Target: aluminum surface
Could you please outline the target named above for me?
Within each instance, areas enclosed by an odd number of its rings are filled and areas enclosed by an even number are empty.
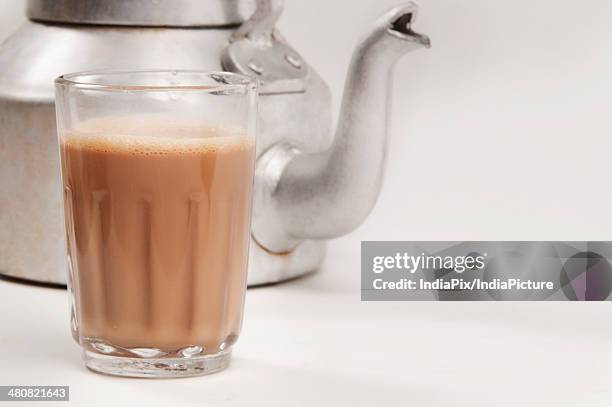
[[[132,26],[171,26],[175,27],[202,26],[208,27],[234,25],[244,22],[255,11],[255,0],[99,0],[28,0],[26,12],[29,19],[48,22]]]
[[[399,58],[410,51],[431,46],[428,37],[414,32],[411,27],[416,15],[417,6],[413,3],[409,3],[391,10],[381,17],[356,48],[348,71],[339,121],[333,144],[326,152],[304,153],[300,148],[289,143],[280,144],[268,151],[258,163],[257,176],[259,190],[255,196],[264,208],[254,227],[254,236],[258,242],[274,252],[287,252],[298,246],[301,241],[307,239],[323,240],[340,236],[353,230],[365,219],[375,204],[381,186],[386,155],[393,67]]]
[[[249,50],[275,48],[274,61],[282,66],[269,81],[274,90],[260,97],[257,149],[258,158],[253,213],[253,236],[250,253],[249,286],[282,281],[316,270],[325,257],[325,239],[347,233],[364,219],[375,202],[381,180],[385,154],[389,88],[393,62],[407,51],[426,45],[426,38],[411,31],[410,26],[416,7],[411,3],[386,14],[360,43],[355,52],[347,80],[343,105],[335,141],[332,129],[331,92],[313,68],[297,54],[284,55],[291,47],[273,27],[282,7],[282,1],[258,0],[259,12],[241,28],[155,28],[124,26],[26,23],[0,46],[0,237],[0,273],[28,279],[61,284],[65,282],[66,262],[60,193],[58,153],[53,104],[53,79],[62,73],[99,69],[222,69],[222,57],[230,45],[242,42]],[[299,90],[291,74],[301,70],[308,73],[299,77]],[[31,0],[30,7],[51,2]],[[67,0],[60,0],[57,4],[77,4]],[[201,2],[203,6],[216,3],[208,0]]]

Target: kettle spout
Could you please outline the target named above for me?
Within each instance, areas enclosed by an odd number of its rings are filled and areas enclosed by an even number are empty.
[[[430,46],[429,38],[412,30],[411,25],[415,19],[417,8],[416,3],[411,2],[392,9],[383,15],[355,49],[348,72],[336,135],[331,148],[323,153],[304,154],[288,146],[279,146],[276,151],[265,153],[256,174],[260,181],[264,179],[263,193],[269,193],[264,206],[274,206],[274,219],[262,219],[267,225],[258,222],[254,218],[253,231],[254,238],[267,249],[274,252],[290,251],[300,240],[334,238],[350,232],[360,225],[374,207],[381,186],[387,149],[388,121],[393,68],[399,58],[410,51]],[[255,216],[258,208],[256,195]]]

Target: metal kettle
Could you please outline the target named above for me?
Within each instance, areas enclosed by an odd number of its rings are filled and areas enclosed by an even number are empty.
[[[261,83],[260,112],[249,276],[248,285],[271,283],[292,278],[317,269],[325,257],[325,240],[345,234],[357,227],[369,213],[379,193],[385,158],[390,89],[394,63],[407,52],[429,46],[429,38],[410,29],[418,8],[411,2],[390,10],[377,21],[356,47],[347,76],[343,101],[335,137],[331,130],[331,97],[329,89],[315,71],[274,27],[283,7],[283,0],[53,0],[29,0],[27,4],[28,21],[0,46],[0,273],[35,281],[65,284],[66,265],[53,94],[53,79],[62,73],[96,69],[200,69],[233,71],[258,77]]]

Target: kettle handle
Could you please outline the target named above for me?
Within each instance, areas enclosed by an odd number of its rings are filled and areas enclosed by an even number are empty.
[[[245,38],[255,42],[264,46],[271,44],[273,31],[276,23],[282,13],[284,4],[284,0],[257,0],[257,6],[254,14],[237,29],[232,35],[230,41],[233,42]]]

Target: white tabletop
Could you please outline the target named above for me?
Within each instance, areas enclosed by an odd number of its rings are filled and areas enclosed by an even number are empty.
[[[314,405],[389,406],[571,406],[609,406],[612,395],[610,368],[612,364],[612,312],[608,303],[440,303],[434,302],[360,303],[359,284],[358,234],[332,244],[329,257],[323,269],[314,275],[280,285],[248,290],[244,331],[235,348],[233,363],[225,372],[202,377],[167,380],[126,379],[105,376],[89,372],[80,361],[79,349],[69,335],[66,291],[0,281],[3,311],[0,315],[0,384],[70,385],[71,406],[143,405],[150,406],[310,406]]]

